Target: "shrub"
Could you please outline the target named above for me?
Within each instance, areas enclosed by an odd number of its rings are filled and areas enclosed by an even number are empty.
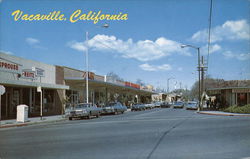
[[[245,114],[246,113],[250,113],[250,104],[243,106],[231,106],[223,110],[226,112],[237,113],[241,113]]]

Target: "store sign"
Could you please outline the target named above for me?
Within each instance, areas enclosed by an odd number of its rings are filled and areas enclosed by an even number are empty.
[[[0,71],[8,72],[15,73],[19,73],[20,71],[19,72],[20,67],[19,69],[20,64],[17,64],[13,62],[7,60],[5,61],[4,59],[0,59],[1,60],[0,63]]]
[[[36,72],[31,69],[23,69],[22,72],[22,77],[21,75],[22,78],[31,79],[36,79]]]
[[[46,76],[44,74],[45,71],[42,69],[34,67],[31,68],[33,69],[23,69],[22,72],[21,78],[30,79],[34,80],[38,78],[36,77],[42,77]]]
[[[43,69],[35,67],[37,68],[35,68],[36,76],[39,77],[44,77],[45,75],[45,71]]]
[[[232,93],[250,93],[250,89],[245,88],[242,88],[238,89],[232,89]]]

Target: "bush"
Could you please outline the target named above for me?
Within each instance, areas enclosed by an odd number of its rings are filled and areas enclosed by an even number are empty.
[[[250,104],[243,106],[231,106],[223,110],[226,112],[235,113],[244,113],[242,114],[250,113]]]

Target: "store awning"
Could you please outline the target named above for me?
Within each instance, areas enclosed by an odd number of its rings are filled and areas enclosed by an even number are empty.
[[[16,86],[31,87],[36,87],[41,86],[42,88],[57,89],[69,89],[69,86],[56,84],[41,83],[37,82],[22,81],[20,80],[10,80],[0,79],[0,84],[10,86]]]
[[[109,89],[123,90],[127,90],[131,91],[135,93],[146,94],[150,95],[154,93],[154,92],[138,89],[126,86],[124,86],[112,83],[101,81],[93,80],[89,80],[89,85],[93,87],[105,87]],[[65,82],[69,85],[74,85],[74,84],[78,86],[84,86],[86,82],[86,79],[84,78],[67,77],[66,79],[65,77]]]

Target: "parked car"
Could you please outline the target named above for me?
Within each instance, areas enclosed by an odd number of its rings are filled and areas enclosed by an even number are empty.
[[[161,107],[162,102],[157,102],[153,103],[154,105],[154,107],[159,108]]]
[[[184,102],[180,101],[176,101],[178,102],[174,102],[173,107],[174,108],[183,108],[184,106]]]
[[[114,102],[110,103],[103,107],[102,112],[104,114],[112,114],[125,113],[123,112],[127,111],[127,107],[122,105],[120,102]]]
[[[185,106],[187,110],[197,110],[198,108],[198,103],[194,101],[191,101],[187,102]]]
[[[150,103],[151,104],[145,104],[146,109],[153,109],[154,108],[154,104]]]
[[[135,111],[140,110],[138,111],[145,110],[146,110],[146,106],[143,104],[136,104],[132,106],[131,111]]]
[[[162,102],[161,104],[161,108],[170,108],[171,106],[172,105],[168,102]]]
[[[102,109],[97,107],[97,106],[90,103],[81,103],[77,105],[78,106],[73,107],[73,109],[68,112],[68,116],[69,120],[72,120],[74,118],[86,118],[90,119],[92,115],[93,116],[99,117],[101,113]]]

